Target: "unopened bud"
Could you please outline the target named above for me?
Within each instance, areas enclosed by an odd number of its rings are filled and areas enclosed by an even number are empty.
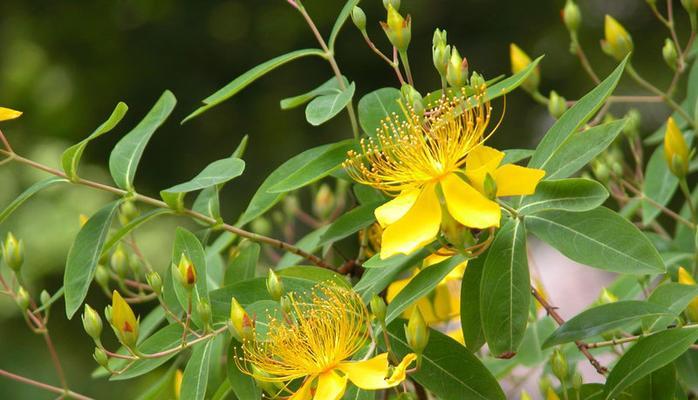
[[[581,14],[578,6],[574,2],[573,0],[567,0],[567,1],[563,10],[563,18],[565,25],[570,32],[574,32],[576,33],[578,29],[581,22]]]
[[[98,264],[96,268],[95,275],[95,280],[100,286],[106,290],[108,290],[108,285],[110,277],[109,271],[108,270],[104,265],[100,264]]]
[[[617,302],[619,300],[618,297],[606,288],[603,288],[600,296],[599,297],[598,302],[601,304],[608,304]]]
[[[697,9],[698,11],[698,0],[681,0],[681,3],[684,8],[690,13],[695,13]]]
[[[676,70],[677,67],[678,53],[673,41],[671,39],[667,38],[662,49],[662,54],[664,59],[666,63],[672,70]]]
[[[265,236],[269,235],[272,229],[272,225],[267,219],[263,217],[259,217],[251,222],[251,228],[252,232]]]
[[[352,8],[351,18],[354,24],[361,32],[365,32],[366,24],[366,16],[364,12],[360,7],[356,6],[354,6],[353,10]]]
[[[8,233],[2,247],[2,251],[3,259],[6,265],[15,272],[19,272],[24,262],[24,248],[22,239],[18,241],[14,235],[10,231]]]
[[[492,200],[496,199],[497,190],[497,186],[496,182],[492,176],[488,173],[486,173],[483,186],[484,188],[484,193],[487,198]]]
[[[123,278],[127,275],[129,267],[128,256],[121,244],[116,247],[110,258],[110,266],[119,277]]]
[[[641,124],[641,114],[636,108],[632,108],[626,113],[625,118],[627,122],[626,123],[623,129],[624,134],[629,137],[633,137],[638,136],[640,132],[639,132]]]
[[[379,322],[384,323],[386,314],[387,307],[385,301],[379,295],[374,295],[370,301],[370,307],[371,311],[374,316]]]
[[[676,177],[683,178],[688,171],[689,163],[689,150],[686,142],[680,130],[671,116],[667,121],[664,142],[664,151],[665,159],[671,171]]]
[[[473,71],[470,78],[470,84],[476,91],[485,88],[486,84],[486,82],[483,75],[482,75],[475,71]]]
[[[540,392],[544,394],[547,393],[548,389],[552,388],[552,383],[550,377],[547,375],[543,375],[539,380],[539,386]]]
[[[99,365],[104,368],[108,368],[109,359],[106,353],[101,348],[97,347],[96,347],[93,354],[93,358],[97,363]]]
[[[560,400],[559,396],[557,394],[553,389],[554,388],[550,387],[547,389],[546,396],[546,400]]]
[[[244,308],[240,304],[234,297],[231,300],[230,320],[229,329],[234,338],[240,342],[248,341],[252,339],[253,333],[253,329],[252,322]]]
[[[515,43],[510,43],[510,57],[512,73],[515,74],[521,72],[531,64],[531,58],[519,47]],[[540,82],[540,71],[538,66],[536,66],[535,70],[529,75],[521,86],[530,93],[536,92]]]
[[[178,265],[175,267],[173,264],[173,269],[177,276],[180,283],[185,289],[190,290],[193,288],[196,283],[197,277],[196,269],[194,265],[190,259],[182,252]]]
[[[120,224],[123,226],[127,225],[128,223],[138,217],[139,211],[137,207],[132,200],[128,200],[123,203],[120,207],[118,216]]]
[[[267,277],[266,284],[267,290],[273,300],[278,301],[280,300],[284,293],[284,287],[283,283],[279,277],[274,271],[270,269]]]
[[[401,89],[402,98],[406,103],[417,115],[421,115],[424,111],[423,99],[420,93],[412,86],[408,84],[404,84]]]
[[[603,51],[614,58],[619,61],[625,58],[633,49],[633,43],[632,38],[625,28],[616,20],[608,14],[605,17],[604,25],[605,37],[601,44]]]
[[[446,78],[449,85],[455,88],[461,88],[467,84],[468,74],[468,64],[466,59],[461,57],[456,47],[454,45],[451,50],[451,56],[447,68]]]
[[[204,327],[208,327],[210,325],[212,314],[210,303],[205,299],[201,298],[197,305],[197,311]]]
[[[433,38],[432,55],[434,67],[442,78],[446,79],[447,70],[451,55],[451,48],[447,43],[447,31],[436,29]]]
[[[173,381],[173,392],[175,399],[176,400],[180,400],[181,396],[181,389],[183,378],[183,373],[181,369],[176,369],[175,374]]]
[[[110,321],[119,340],[125,347],[131,347],[135,345],[138,339],[139,321],[135,316],[133,311],[129,305],[115,289],[112,295],[112,306],[109,313]]]
[[[323,183],[319,188],[316,194],[313,205],[313,209],[316,215],[324,219],[328,217],[334,209],[336,201],[335,196],[332,190],[329,185]]]
[[[561,381],[564,381],[567,377],[569,372],[568,365],[567,361],[564,355],[559,349],[555,349],[551,358],[552,373]]]
[[[698,296],[692,299],[689,304],[685,310],[686,315],[690,321],[694,322],[698,322]],[[684,285],[695,286],[696,282],[689,272],[683,267],[679,267],[678,272],[678,282]]]
[[[0,107],[0,122],[15,119],[21,116],[22,112],[7,108],[3,107]]]
[[[51,296],[49,292],[46,290],[42,290],[42,291],[40,294],[40,301],[42,306],[48,306],[51,300]]]
[[[573,375],[572,380],[572,386],[576,391],[580,391],[582,387],[584,382],[583,377],[579,372],[575,372]]]
[[[403,18],[392,4],[388,4],[387,9],[388,11],[387,22],[381,22],[381,25],[387,36],[391,44],[401,52],[407,51],[411,38],[411,19],[409,15],[405,18]]]
[[[146,280],[148,284],[151,288],[155,294],[159,296],[162,292],[162,280],[160,275],[155,271],[149,271],[146,276]]]
[[[29,293],[23,288],[25,287],[20,286],[17,292],[15,299],[15,301],[18,306],[22,311],[26,311],[27,310],[29,305],[30,299]]]
[[[82,315],[82,321],[85,332],[97,343],[101,342],[100,341],[103,326],[101,318],[97,312],[87,304],[85,304],[84,311]]]
[[[429,329],[421,313],[418,308],[415,308],[411,315],[405,328],[405,334],[408,345],[412,350],[419,357],[428,344],[429,336]]]
[[[567,109],[566,99],[558,94],[554,91],[551,90],[548,103],[548,110],[551,115],[556,119],[560,117]]]
[[[383,0],[383,4],[385,8],[385,9],[389,11],[389,8],[392,6],[395,10],[399,10],[401,3],[401,1],[399,0]]]

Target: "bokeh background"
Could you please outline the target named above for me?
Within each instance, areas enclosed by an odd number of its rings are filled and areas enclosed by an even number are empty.
[[[107,117],[118,101],[125,101],[131,110],[116,130],[92,143],[83,158],[82,176],[109,181],[105,167],[109,152],[118,139],[139,121],[165,88],[174,91],[179,103],[170,121],[151,139],[136,178],[139,191],[155,195],[161,189],[190,178],[211,161],[229,155],[245,133],[250,136],[245,174],[227,186],[222,195],[223,215],[230,220],[237,218],[264,177],[283,161],[305,149],[352,136],[345,113],[321,127],[307,125],[302,108],[280,111],[278,100],[307,91],[328,79],[332,73],[324,60],[308,58],[287,65],[260,80],[230,101],[181,127],[179,121],[198,106],[199,101],[254,65],[291,50],[317,46],[300,16],[283,0],[56,0],[4,0],[0,2],[0,105],[25,111],[23,118],[2,126],[18,152],[56,167],[62,150],[86,136]],[[413,38],[409,53],[418,91],[423,93],[437,88],[439,79],[431,64],[431,37],[435,27],[448,29],[448,38],[469,61],[471,68],[489,77],[509,73],[508,44],[515,41],[532,56],[544,54],[541,89],[545,95],[552,89],[569,99],[576,99],[593,86],[569,51],[569,39],[559,15],[563,0],[403,0],[401,11],[413,14]],[[33,296],[45,289],[53,292],[60,287],[67,250],[78,228],[78,215],[93,213],[109,196],[82,188],[64,187],[45,191],[28,202],[0,227],[0,236],[10,229],[25,240],[27,249],[26,278]],[[580,36],[599,75],[608,74],[615,63],[599,50],[604,14],[612,14],[630,30],[636,42],[635,66],[661,87],[667,85],[671,75],[660,56],[666,32],[653,16],[643,0],[578,0],[584,17]],[[92,344],[77,318],[66,321],[62,303],[57,303],[49,323],[72,388],[101,399],[128,399],[152,382],[153,375],[125,384],[90,379]],[[0,297],[0,367],[56,385],[56,379],[40,336],[30,334],[13,304]],[[349,23],[339,38],[336,57],[345,75],[357,84],[356,100],[374,89],[398,84],[390,69],[367,48],[357,30]],[[546,110],[520,91],[508,96],[506,118],[492,141],[499,148],[533,147],[552,122]],[[145,228],[139,235],[149,256],[157,263],[167,265],[174,225],[181,222],[173,218]],[[20,166],[0,166],[0,208],[42,175]],[[323,33],[329,32],[343,0],[307,0],[305,4]],[[364,0],[361,4],[368,16],[370,36],[384,50],[388,43],[378,25],[385,13],[380,0]],[[56,396],[0,378],[0,397],[8,399],[50,399]],[[668,111],[659,106],[642,108],[645,134],[657,127]],[[645,94],[631,82],[623,81],[617,94]],[[107,302],[95,289],[88,300],[100,310]],[[687,22],[679,11],[679,35],[684,39]],[[621,105],[612,111],[620,116],[625,111]],[[559,302],[568,300],[569,291]]]

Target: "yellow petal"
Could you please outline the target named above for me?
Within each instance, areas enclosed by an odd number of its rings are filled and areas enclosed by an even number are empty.
[[[312,377],[308,377],[301,387],[293,394],[286,400],[312,400],[313,398],[311,389],[313,381],[315,380],[315,376],[310,376]]]
[[[347,380],[347,376],[341,376],[333,370],[330,370],[319,375],[318,384],[313,400],[338,400],[342,398],[346,389]]]
[[[497,167],[501,162],[504,156],[504,153],[487,146],[478,146],[469,153],[466,158],[465,174],[472,186],[474,186],[479,192],[484,192],[484,181],[487,173],[493,174]]]
[[[458,326],[455,328],[451,330],[446,331],[446,334],[453,339],[462,344],[464,344],[464,338],[463,334],[462,329],[460,326],[460,322],[458,320],[457,322]]]
[[[497,185],[497,196],[529,195],[534,193],[538,182],[542,179],[545,174],[545,170],[524,167],[513,164],[506,164],[496,169],[492,175]]]
[[[494,202],[488,199],[471,186],[454,174],[450,174],[441,180],[441,185],[444,195],[449,213],[459,222],[468,227],[481,229],[495,226],[499,226],[501,213],[499,206]]]
[[[407,286],[413,277],[409,278],[395,281],[390,284],[387,289],[386,296],[386,300],[389,304],[394,299],[405,286]]]
[[[8,120],[15,119],[22,115],[22,112],[14,110],[8,108],[0,107],[0,121],[4,121]]]
[[[138,323],[132,309],[119,293],[118,291],[114,290],[113,293],[112,302],[111,321],[114,326],[121,334],[124,339],[134,342],[138,335]]]
[[[696,285],[696,282],[689,272],[684,268],[683,267],[679,267],[678,272],[678,282],[685,285]]]
[[[434,184],[429,184],[424,187],[414,203],[407,213],[401,218],[386,228],[383,233],[380,258],[385,259],[398,253],[409,254],[418,248],[429,243],[435,238],[439,231],[441,220],[441,210],[438,198],[436,194]]]
[[[399,365],[394,368],[392,375],[388,376],[390,372],[390,367],[388,361],[388,353],[383,353],[368,360],[360,361],[349,361],[341,363],[338,367],[349,379],[353,384],[362,389],[369,390],[375,390],[393,387],[397,385],[405,379],[406,370],[409,366],[417,357],[413,354],[408,354]]]
[[[443,247],[438,250],[425,258],[422,263],[422,267],[426,267],[437,264],[453,256],[455,254],[447,248]]]
[[[379,207],[374,212],[377,220],[382,227],[385,227],[394,223],[404,216],[414,204],[419,194],[419,189],[413,189],[415,190],[403,191],[400,195]]]
[[[433,308],[434,308],[435,316],[441,321],[445,321],[453,317],[454,309],[452,309],[451,294],[448,285],[443,284],[439,284],[435,287],[434,291]]]

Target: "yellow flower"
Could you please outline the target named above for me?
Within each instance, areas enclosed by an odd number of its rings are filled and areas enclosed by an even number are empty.
[[[678,274],[678,283],[686,285],[695,286],[696,282],[689,272],[685,269],[683,267],[679,267]],[[694,322],[698,321],[698,297],[694,297],[696,298],[692,299],[685,311],[689,319]]]
[[[667,121],[664,142],[664,155],[669,168],[676,177],[684,177],[688,171],[689,163],[689,150],[686,142],[680,130],[672,117],[669,117]]]
[[[15,119],[21,116],[22,112],[7,108],[1,107],[0,108],[0,121],[3,121]]]
[[[430,242],[438,235],[442,219],[442,203],[455,220],[467,227],[480,229],[499,226],[501,210],[498,204],[483,194],[484,182],[488,174],[496,185],[496,196],[526,195],[532,193],[545,171],[508,164],[499,167],[504,153],[482,145],[487,137],[486,132],[490,120],[491,108],[488,102],[479,101],[476,106],[463,111],[464,102],[461,98],[450,101],[443,100],[438,107],[431,109],[423,119],[411,112],[406,122],[399,122],[395,119],[387,120],[376,139],[362,140],[362,153],[350,151],[344,165],[350,176],[359,183],[369,185],[397,197],[375,210],[376,219],[384,229],[380,257],[384,259],[399,253],[408,254]]]
[[[301,296],[295,293],[287,295],[292,315],[287,315],[281,320],[271,319],[266,337],[258,337],[252,341],[243,341],[244,360],[253,366],[240,365],[240,369],[262,382],[285,382],[284,390],[291,392],[287,387],[291,380],[303,378],[303,384],[287,400],[338,400],[343,396],[348,380],[361,389],[372,390],[394,387],[405,379],[407,367],[417,358],[414,354],[408,354],[395,368],[389,365],[387,352],[367,360],[355,361],[350,360],[368,341],[369,312],[359,296],[353,291],[329,284],[316,286],[310,294]]]
[[[129,347],[135,345],[138,338],[138,334],[139,322],[136,318],[131,308],[121,295],[114,289],[112,299],[111,322],[119,337],[119,339],[125,346]]]

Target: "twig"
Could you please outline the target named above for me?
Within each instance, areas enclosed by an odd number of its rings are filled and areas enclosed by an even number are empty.
[[[30,385],[55,393],[66,395],[78,400],[93,400],[93,398],[80,394],[71,390],[67,391],[61,388],[44,383],[12,373],[2,369],[0,369],[0,375],[13,380]]]
[[[628,182],[624,180],[619,180],[622,186],[628,189],[640,198],[646,201],[653,206],[657,208],[668,216],[674,219],[678,222],[683,224],[693,229],[694,228],[694,224],[673,211],[656,202],[656,201],[648,197],[640,190]]]

